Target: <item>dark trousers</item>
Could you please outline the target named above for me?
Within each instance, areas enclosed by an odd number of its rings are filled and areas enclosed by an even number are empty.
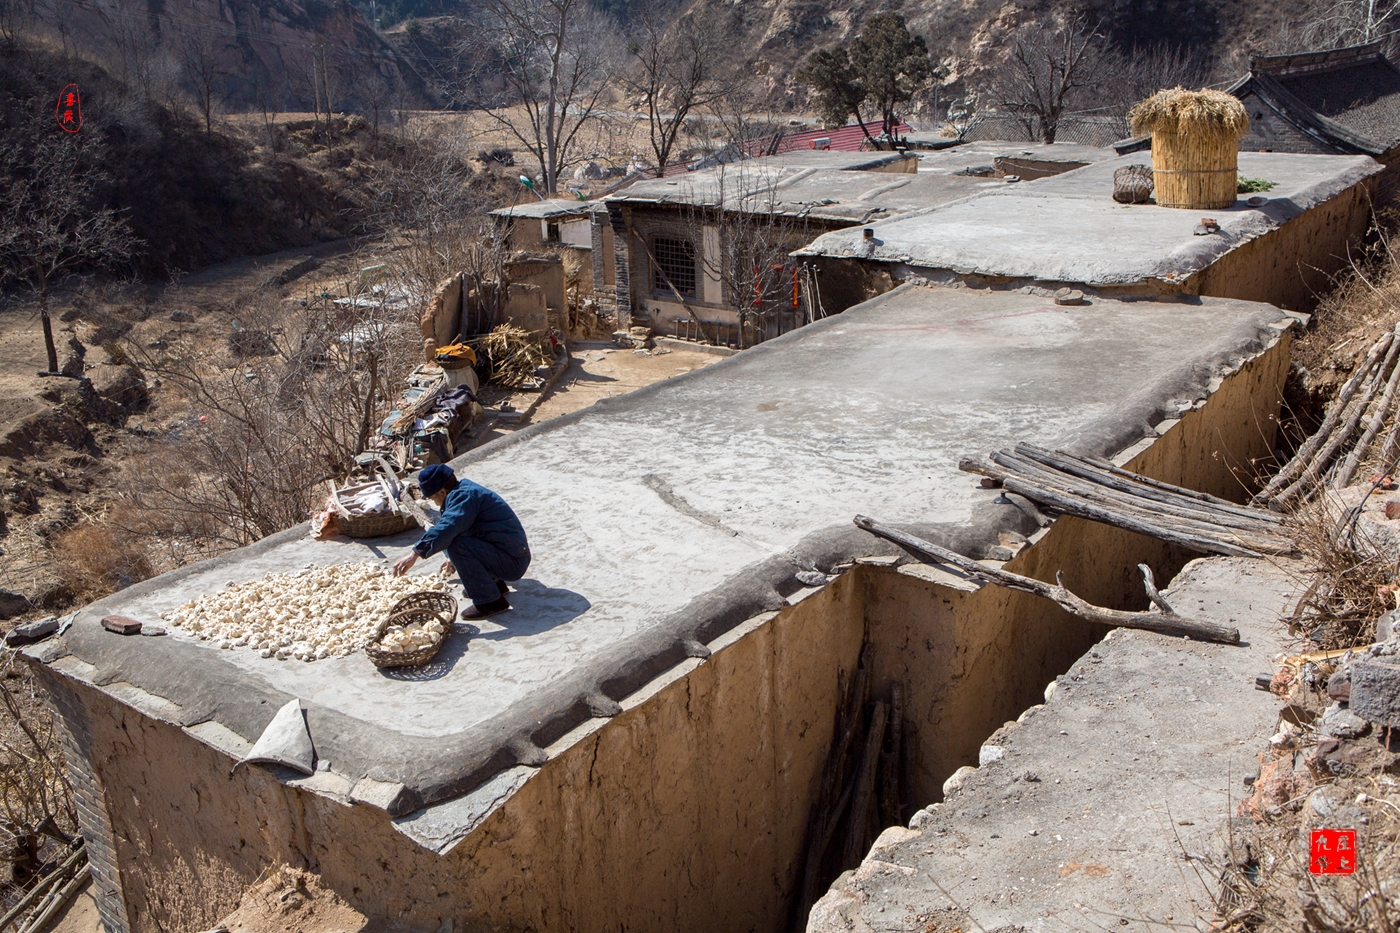
[[[513,582],[522,578],[530,563],[531,556],[527,546],[520,546],[514,550],[521,552],[516,555],[482,539],[462,535],[453,540],[447,549],[447,555],[457,572],[467,596],[476,604],[482,605],[500,598],[497,581]]]

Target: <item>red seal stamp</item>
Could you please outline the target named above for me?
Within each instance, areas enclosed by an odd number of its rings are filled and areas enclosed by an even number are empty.
[[[1323,829],[1311,831],[1310,872],[1314,874],[1351,874],[1355,871],[1356,831],[1352,829]]]

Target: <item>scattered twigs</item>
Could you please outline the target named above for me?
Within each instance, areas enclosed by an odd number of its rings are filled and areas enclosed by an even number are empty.
[[[928,541],[897,530],[865,516],[855,516],[854,523],[860,528],[899,545],[923,562],[950,565],[975,578],[1007,588],[1040,596],[1052,600],[1070,613],[1089,620],[1115,626],[1147,630],[1169,635],[1194,637],[1203,640],[1238,645],[1240,638],[1238,630],[1202,620],[1189,619],[1164,608],[1159,593],[1154,600],[1156,609],[1143,612],[1122,611],[1095,606],[1078,597],[1063,586],[1059,574],[1054,585],[986,565]],[[1150,599],[1155,589],[1148,570],[1141,565]]]
[[[15,905],[0,918],[0,932],[28,911],[31,917],[27,922],[19,923],[16,928],[21,933],[40,933],[57,914],[86,879],[88,874],[86,852],[80,837],[74,845],[74,849],[60,865],[40,879]]]

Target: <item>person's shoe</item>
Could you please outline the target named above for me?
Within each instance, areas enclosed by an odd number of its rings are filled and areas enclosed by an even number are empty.
[[[508,597],[509,589],[506,583],[501,580],[497,581],[497,587],[501,597],[503,598]]]
[[[460,617],[464,620],[478,619],[487,617],[510,609],[510,604],[504,596],[493,601],[479,605],[474,603],[461,611]]]

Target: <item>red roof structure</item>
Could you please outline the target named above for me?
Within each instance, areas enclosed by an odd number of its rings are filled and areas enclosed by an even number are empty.
[[[747,141],[746,145],[751,155],[775,155],[799,149],[824,149],[853,152],[860,151],[867,142],[867,137],[860,124],[849,124],[842,127],[827,129],[820,129],[778,136],[774,147],[775,137],[766,137]],[[870,136],[878,139],[883,134],[883,125],[879,120],[863,124]],[[898,136],[912,131],[913,127],[901,122],[894,130]]]
[[[822,149],[835,151],[860,152],[868,141],[859,123],[832,129],[820,129],[791,134],[781,133],[748,139],[743,146],[749,157],[759,157],[777,155],[796,150]],[[690,172],[695,162],[671,162],[665,169],[662,176],[669,177]],[[880,120],[864,124],[871,137],[878,139],[884,130]],[[910,125],[902,122],[895,128],[896,135],[903,135],[914,130]]]

